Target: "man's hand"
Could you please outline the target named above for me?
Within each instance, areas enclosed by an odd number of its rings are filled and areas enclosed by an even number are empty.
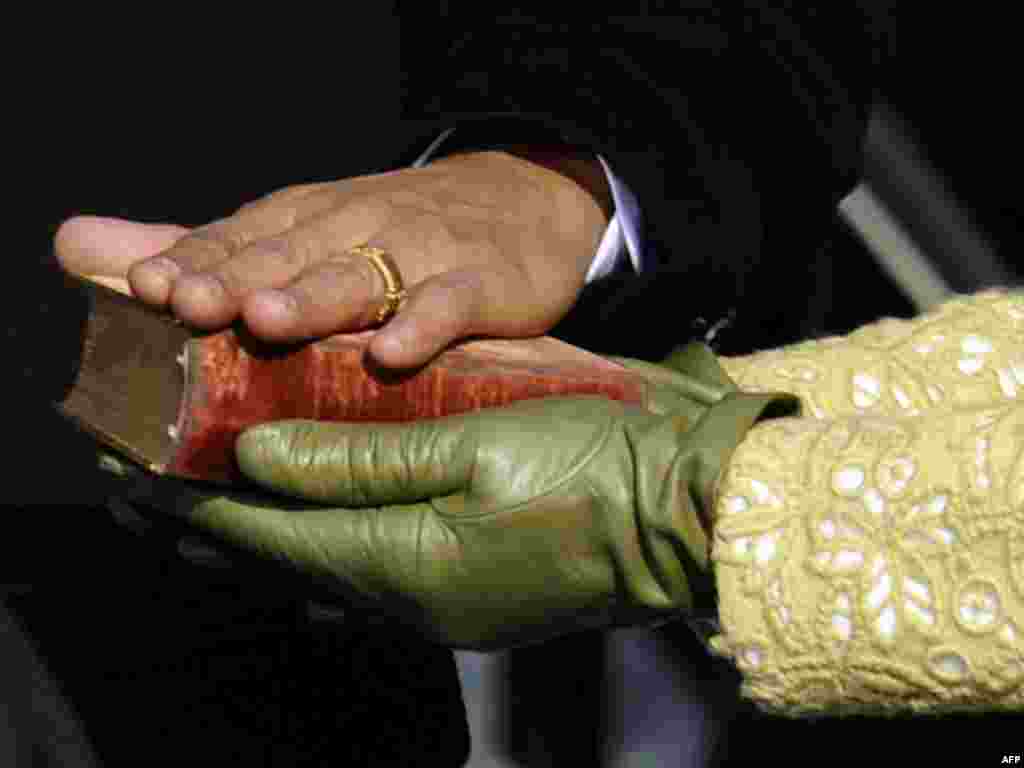
[[[794,398],[737,393],[707,351],[696,350],[683,368],[656,376],[658,413],[600,398],[545,398],[457,416],[408,424],[334,424],[303,421],[264,425],[249,430],[238,440],[237,455],[242,470],[268,493],[216,493],[205,487],[159,480],[150,502],[237,546],[291,564],[371,613],[398,618],[446,645],[493,650],[538,641],[578,629],[648,623],[686,614],[709,600],[707,520],[720,470],[749,427],[772,405],[793,409]]]
[[[411,294],[405,308],[375,336],[369,351],[382,366],[401,368],[422,364],[453,341],[470,335],[518,337],[543,334],[567,312],[577,296],[608,220],[606,208],[568,176],[504,152],[482,152],[444,158],[426,167],[314,185],[289,187],[242,208],[233,216],[190,231],[171,225],[148,225],[82,216],[65,222],[56,236],[56,254],[68,272],[97,277],[155,306],[169,306],[183,321],[203,329],[219,329],[241,317],[255,335],[269,341],[292,341],[370,327],[384,295],[383,280],[366,259],[345,254],[352,246],[367,242],[391,253]]]

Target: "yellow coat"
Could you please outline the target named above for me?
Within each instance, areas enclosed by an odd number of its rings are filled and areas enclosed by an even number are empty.
[[[768,711],[790,715],[1005,710],[1024,705],[1024,294],[996,290],[949,301],[934,312],[911,321],[883,320],[843,338],[826,339],[721,362],[742,390],[789,391],[802,398],[804,417],[764,421],[748,433],[720,480],[716,504],[713,559],[719,596],[720,633],[710,641],[713,649],[732,658],[744,675],[743,693]]]

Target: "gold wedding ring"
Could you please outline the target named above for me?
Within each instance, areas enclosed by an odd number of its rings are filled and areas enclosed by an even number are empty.
[[[377,310],[376,324],[383,324],[392,318],[402,306],[407,298],[408,294],[405,288],[398,268],[392,257],[382,249],[364,244],[352,248],[347,252],[352,255],[365,257],[373,266],[383,279],[386,289],[384,298],[386,302]]]

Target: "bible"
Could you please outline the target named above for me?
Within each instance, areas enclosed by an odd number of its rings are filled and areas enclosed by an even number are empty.
[[[85,305],[73,369],[56,405],[61,413],[103,443],[154,473],[224,484],[235,484],[243,479],[234,458],[234,441],[246,427],[274,420],[305,419],[364,422],[391,422],[433,418],[507,404],[517,400],[556,395],[597,395],[641,405],[648,395],[644,380],[628,368],[550,337],[515,340],[474,340],[453,345],[420,369],[399,372],[378,370],[365,352],[373,331],[337,335],[302,344],[273,345],[251,338],[241,327],[208,334],[190,330],[168,314],[90,280],[68,278]]]

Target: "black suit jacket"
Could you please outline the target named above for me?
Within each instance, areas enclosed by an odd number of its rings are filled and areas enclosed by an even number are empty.
[[[721,351],[738,352],[790,342],[806,331],[800,304],[812,288],[824,234],[832,227],[835,206],[857,181],[867,120],[885,50],[880,4],[804,4],[695,2],[667,8],[665,13],[613,17],[591,14],[556,23],[513,15],[486,20],[462,11],[467,2],[432,5],[433,17],[402,13],[403,115],[425,128],[420,143],[433,131],[457,126],[443,151],[554,139],[603,156],[640,199],[646,237],[645,274],[615,276],[589,287],[582,302],[555,332],[598,351],[656,359],[687,337],[696,318],[712,323],[735,310],[735,330]],[[643,328],[642,334],[613,331]]]

